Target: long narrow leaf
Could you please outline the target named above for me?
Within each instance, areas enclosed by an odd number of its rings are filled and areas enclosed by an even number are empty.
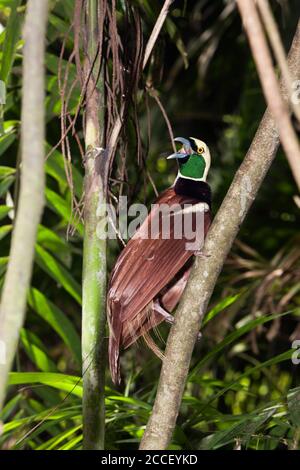
[[[6,83],[7,83],[8,78],[14,61],[16,49],[19,38],[20,33],[21,17],[17,10],[21,3],[21,0],[11,0],[10,4],[11,8],[11,12],[6,26],[5,35],[5,40],[3,45],[3,49],[1,65],[0,74],[0,79]]]
[[[224,340],[219,343],[195,365],[189,375],[189,380],[193,380],[203,366],[217,354],[224,350],[224,348],[235,341],[240,337],[256,328],[258,326],[274,320],[281,317],[291,313],[292,312],[283,312],[285,313],[271,315],[267,316],[262,316],[250,321],[242,327],[231,333],[224,338]]]
[[[28,300],[29,304],[34,311],[49,324],[56,331],[73,354],[78,364],[81,364],[81,345],[79,336],[70,320],[67,317],[61,310],[50,301],[39,290],[32,288],[29,293]]]
[[[28,356],[35,365],[39,369],[44,372],[56,372],[57,368],[54,362],[50,359],[41,346],[38,342],[38,338],[31,332],[22,329],[20,335],[20,339],[23,346]]]
[[[39,266],[57,282],[64,287],[65,290],[81,305],[81,290],[80,286],[70,273],[49,253],[40,246],[36,244],[36,261]]]
[[[82,396],[82,381],[79,377],[56,373],[44,372],[10,372],[8,384],[11,385],[38,384],[42,384],[53,387],[60,390],[65,391],[81,398]]]

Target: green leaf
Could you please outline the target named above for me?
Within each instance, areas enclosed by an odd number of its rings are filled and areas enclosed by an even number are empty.
[[[68,23],[67,23],[58,16],[54,14],[50,14],[49,17],[49,22],[55,29],[61,33],[65,34],[68,33],[70,27]]]
[[[64,158],[62,154],[58,150],[54,150],[46,161],[45,165],[45,169],[46,173],[54,178],[60,185],[64,191],[68,186],[67,180],[66,178]],[[74,192],[76,196],[80,199],[82,194],[83,182],[83,178],[79,171],[72,164],[72,176],[74,184]],[[47,143],[46,150],[48,154],[51,150],[51,146]]]
[[[42,345],[39,342],[38,338],[33,333],[28,331],[23,328],[20,333],[20,339],[23,346],[28,356],[35,365],[39,369],[44,372],[54,372],[58,370],[55,364],[48,356],[43,349]]]
[[[15,168],[8,167],[4,166],[0,166],[0,179],[2,179],[8,176],[14,175],[16,171]]]
[[[58,450],[70,450],[74,448],[75,448],[76,445],[82,441],[83,437],[82,433],[81,435],[78,436],[72,439],[66,444],[59,448]]]
[[[0,7],[7,8],[7,7],[11,7],[12,2],[14,2],[14,0],[0,0]]]
[[[52,75],[48,74],[48,87],[51,86],[51,100],[47,102],[47,114],[50,118],[52,114],[60,115],[61,109],[61,101],[59,92],[58,88],[57,77],[57,71],[60,67],[61,71],[62,77],[64,77],[67,70],[66,90],[72,89],[71,97],[70,95],[69,100],[69,104],[68,109],[71,114],[73,114],[77,108],[80,98],[80,90],[76,75],[77,73],[75,64],[71,63],[66,60],[61,60],[57,55],[46,53],[46,65],[48,70],[52,73],[56,80],[51,81],[51,76]],[[77,82],[73,88],[73,85],[76,80]]]
[[[42,433],[46,436],[50,435],[54,436],[61,433],[61,429],[64,429],[69,420],[81,421],[80,410],[82,405],[70,406],[64,409],[60,408],[57,412],[55,407],[45,409],[42,405],[35,400],[28,398],[27,399],[25,408],[28,413],[29,406],[34,413],[18,420],[16,415],[13,421],[4,424],[3,429],[3,436],[1,441],[11,439],[15,442],[16,440],[16,435],[18,438],[17,442],[9,449],[15,449],[24,448],[25,443],[31,448],[36,450],[36,442],[38,446],[41,441],[40,439],[34,439]],[[42,388],[39,386],[37,390]]]
[[[243,326],[228,335],[219,343],[195,365],[189,375],[189,380],[193,380],[204,365],[217,354],[223,350],[227,346],[232,343],[237,339],[250,331],[254,329],[258,326],[263,324],[274,320],[277,318],[290,314],[292,312],[288,311],[281,314],[277,314],[266,316],[262,316],[250,321]]]
[[[81,287],[69,272],[49,253],[40,246],[36,244],[36,261],[39,266],[57,282],[64,287],[65,290],[81,305]]]
[[[56,77],[57,75],[57,71],[59,68],[60,61],[59,57],[53,54],[47,53],[46,54],[46,63],[48,70],[54,74]],[[72,84],[76,78],[76,66],[72,63],[67,62],[69,61],[63,60],[61,61],[62,67],[62,76],[64,76],[67,66],[69,70],[69,72],[68,83]]]
[[[0,137],[0,156],[5,153],[5,152],[12,144],[15,140],[16,139],[16,135],[14,132],[10,132],[1,136]],[[4,126],[5,128],[5,124],[4,122]]]
[[[7,434],[11,432],[24,425],[27,426],[31,423],[35,422],[39,422],[43,420],[47,420],[51,421],[55,424],[60,421],[66,421],[67,419],[78,418],[78,412],[80,409],[80,405],[78,406],[73,406],[66,409],[61,409],[58,411],[54,411],[53,408],[49,409],[45,409],[28,417],[17,419],[16,418],[12,421],[4,424],[3,429],[3,433]],[[17,395],[21,398],[23,398],[22,395]]]
[[[9,375],[8,385],[14,385],[35,384],[37,383],[49,386],[69,393],[82,398],[82,379],[78,377],[74,376],[56,373],[46,372],[11,372]]]
[[[9,176],[1,180],[0,181],[0,197],[2,197],[5,195],[12,184],[14,182],[15,178],[14,176]]]
[[[152,409],[151,405],[143,401],[133,398],[129,397],[112,395],[107,397],[108,400],[117,401],[125,403],[132,406],[136,407],[140,409],[145,409],[149,411]]]
[[[234,303],[241,295],[240,293],[235,295],[234,295],[226,297],[226,298],[221,300],[215,307],[208,312],[203,321],[202,326],[203,327],[218,314],[224,310],[226,308]]]
[[[1,240],[11,232],[13,227],[12,225],[5,225],[0,227],[0,240]]]
[[[291,359],[294,349],[287,351],[272,358],[264,362],[260,363],[253,367],[248,369],[243,373],[238,376],[237,379],[231,382],[219,392],[215,395],[206,403],[205,407],[222,396],[224,394],[233,387],[233,385],[240,381],[241,379],[250,375],[260,370],[271,366]]]
[[[58,194],[46,187],[46,199],[49,206],[55,212],[62,217],[66,224],[72,221],[74,226],[82,237],[84,232],[82,223],[75,221],[72,215],[70,204]]]
[[[67,18],[69,18],[73,17],[74,11],[74,0],[64,0],[61,6],[63,7],[64,13]]]
[[[15,58],[15,54],[20,33],[21,17],[17,10],[21,3],[21,0],[11,0],[10,4],[11,8],[11,12],[6,26],[5,33],[5,40],[3,46],[3,51],[1,64],[0,75],[0,79],[6,83],[7,83],[10,72]]]
[[[36,450],[55,450],[56,447],[71,436],[76,432],[81,429],[82,429],[82,424],[80,424],[59,434],[58,436],[54,436],[54,437],[48,440],[36,448]]]
[[[0,415],[1,419],[3,422],[7,420],[11,414],[13,414],[17,406],[22,398],[22,396],[18,394],[19,395],[16,395],[11,399],[7,402],[3,409],[1,414]]]
[[[71,251],[70,245],[66,241],[66,240],[62,238],[53,231],[46,227],[40,225],[38,228],[37,240],[38,244],[52,252],[61,261],[69,268],[72,260]]]
[[[287,400],[290,417],[292,422],[295,427],[300,427],[300,387],[296,387],[298,388],[291,389],[288,393]]]
[[[0,220],[4,219],[9,213],[12,209],[11,207],[5,206],[0,206]]]
[[[71,216],[71,209],[65,199],[64,199],[58,194],[52,190],[48,188],[46,188],[46,199],[49,206],[55,212],[59,215],[67,222],[70,220]]]
[[[81,364],[81,346],[80,339],[72,323],[62,311],[44,296],[41,292],[34,288],[32,288],[29,293],[28,300],[30,307],[53,328],[62,339],[68,348],[69,348],[78,364]]]
[[[5,273],[6,269],[9,259],[9,257],[0,257],[0,276],[1,276]]]
[[[247,443],[255,433],[257,433],[260,427],[268,420],[273,416],[276,411],[276,408],[274,408],[265,411],[257,416],[255,414],[243,416],[239,418],[237,423],[224,430],[217,431],[217,432],[210,436],[205,438],[201,443],[200,448],[202,450],[208,450],[217,449],[226,445],[230,443],[234,442],[235,438],[240,438],[243,443]]]

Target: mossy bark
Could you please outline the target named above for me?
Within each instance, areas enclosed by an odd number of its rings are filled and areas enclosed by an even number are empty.
[[[4,357],[0,357],[0,411],[3,406],[8,375],[11,369],[17,347],[20,330],[23,325],[25,316],[27,292],[30,284],[38,225],[41,219],[44,205],[44,197],[45,175],[44,168],[45,150],[44,146],[45,132],[44,100],[45,94],[45,77],[44,63],[45,41],[48,10],[48,0],[28,0],[24,31],[23,82],[22,94],[21,157],[22,162],[20,191],[17,214],[14,226],[8,265],[2,295],[0,309],[0,347]]]
[[[83,373],[83,445],[85,450],[99,450],[104,449],[105,426],[105,396],[106,332],[106,239],[102,238],[98,228],[103,226],[102,221],[104,215],[101,209],[106,201],[106,190],[104,164],[105,152],[100,149],[103,143],[104,121],[104,92],[103,73],[99,73],[100,59],[97,55],[97,47],[98,33],[97,29],[98,7],[98,0],[89,0],[87,4],[88,32],[88,55],[85,65],[85,76],[90,76],[87,88],[85,139],[86,152],[85,165],[85,210],[84,221],[85,227],[83,257],[83,295],[82,318],[82,351]],[[89,70],[93,64],[93,71]]]

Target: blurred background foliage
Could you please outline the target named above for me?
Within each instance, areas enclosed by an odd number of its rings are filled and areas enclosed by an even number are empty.
[[[241,230],[217,285],[203,329],[203,338],[195,348],[191,370],[171,448],[176,449],[287,449],[298,448],[300,433],[300,397],[299,366],[292,365],[292,340],[299,338],[300,292],[299,210],[292,200],[297,191],[284,156],[280,151]],[[175,136],[197,136],[207,142],[213,155],[209,180],[213,191],[213,211],[216,212],[250,144],[266,106],[234,1],[184,0],[174,2],[150,62],[139,85],[136,102],[140,129],[142,158],[138,158],[137,135],[131,108],[124,129],[126,144],[119,147],[112,174],[110,193],[113,202],[121,192],[129,197],[129,202],[146,202],[149,206],[155,197],[155,186],[159,193],[173,182],[177,168],[164,159],[171,149],[168,129],[155,95],[159,99],[169,117]],[[51,0],[47,38],[46,65],[47,173],[46,207],[38,235],[33,279],[28,298],[27,320],[22,332],[14,370],[11,374],[8,398],[2,417],[4,422],[0,445],[4,449],[81,449],[81,399],[82,393],[80,339],[82,244],[83,228],[79,212],[72,213],[72,197],[65,173],[65,162],[59,146],[52,150],[61,138],[60,118],[61,105],[58,72],[62,43],[66,41],[61,66],[65,68],[74,44],[70,31],[73,15],[74,0]],[[6,104],[1,106],[0,162],[0,288],[5,274],[19,186],[22,65],[22,27],[26,5],[22,0],[0,0],[0,78],[7,86]],[[106,448],[111,449],[136,449],[153,404],[160,371],[160,363],[142,343],[123,354],[123,382],[119,389],[113,389],[107,373],[106,408]],[[298,0],[271,1],[287,51],[295,31],[300,11]],[[145,44],[163,3],[157,0],[132,0],[141,18]],[[73,182],[76,199],[81,200],[83,175],[82,157],[75,138],[71,142]],[[70,116],[74,116],[79,99],[79,89],[74,86],[69,105]],[[110,269],[122,245],[117,240],[109,245]],[[122,35],[124,2],[116,1],[118,26]],[[75,65],[69,64],[69,88],[76,75]],[[83,140],[81,117],[76,127],[78,140]],[[160,333],[166,339],[169,328],[165,325]],[[70,231],[70,220],[76,229]]]

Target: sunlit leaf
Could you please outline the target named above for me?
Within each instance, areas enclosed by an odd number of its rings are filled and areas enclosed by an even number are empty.
[[[7,257],[0,257],[0,276],[2,276],[2,275],[6,270],[6,269],[8,262],[9,258]]]
[[[300,426],[300,387],[295,388],[289,391],[287,399],[290,416],[291,420],[295,427],[299,428]]]
[[[241,294],[237,294],[235,295],[229,296],[224,299],[223,299],[212,309],[208,312],[203,321],[202,325],[203,327],[218,314],[224,310],[226,308],[234,303],[239,298]]]
[[[13,183],[15,178],[14,176],[7,176],[0,180],[0,197],[3,197],[6,193],[10,187]]]
[[[0,136],[0,156],[5,153],[7,149],[11,146],[14,141],[15,141],[16,137],[15,133],[11,132],[10,132]],[[12,169],[10,170],[14,170],[14,171],[16,170]],[[1,169],[0,171],[1,173]]]
[[[67,346],[72,352],[78,364],[81,364],[81,345],[79,336],[72,323],[62,311],[50,301],[46,297],[46,296],[36,289],[32,288],[29,293],[28,300],[29,304],[33,310],[45,320],[59,335]]]
[[[230,443],[233,443],[236,438],[240,439],[242,443],[247,443],[255,433],[257,433],[259,429],[266,421],[272,417],[276,410],[272,409],[256,416],[255,414],[243,416],[237,419],[237,423],[227,429],[219,431],[210,436],[205,438],[202,442],[200,446],[200,450],[208,450],[217,449],[226,445]]]
[[[4,166],[0,166],[0,177],[1,179],[15,174],[16,171],[15,168],[8,167]]]
[[[56,373],[44,372],[10,372],[8,384],[11,385],[38,384],[44,384],[80,397],[82,397],[82,379],[74,376]]]
[[[11,208],[7,206],[0,206],[0,220],[4,219],[9,213],[11,210]]]
[[[36,366],[39,370],[46,372],[54,372],[58,369],[55,364],[48,356],[43,349],[37,337],[33,333],[26,330],[22,328],[20,335],[20,339],[23,346],[27,354],[31,360]]]
[[[39,266],[56,281],[59,285],[63,286],[66,291],[81,305],[81,288],[77,281],[73,277],[68,270],[67,270],[49,253],[40,246],[36,244],[36,261]]]
[[[55,450],[59,444],[60,444],[82,428],[82,425],[78,425],[66,431],[61,433],[57,436],[55,436],[37,447],[36,450]]]
[[[196,376],[203,366],[217,354],[222,351],[224,351],[224,348],[235,341],[246,333],[254,329],[258,326],[263,324],[269,322],[286,315],[290,314],[292,312],[285,312],[281,314],[277,314],[266,316],[262,316],[250,321],[242,327],[239,328],[228,335],[219,343],[215,346],[196,364],[192,370],[189,375],[189,380],[192,380]]]
[[[63,238],[58,235],[52,230],[44,226],[40,225],[38,228],[37,241],[39,245],[46,249],[50,251],[61,261],[62,261],[69,269],[72,261],[71,247],[68,243],[65,238]]]
[[[82,223],[77,221],[75,217],[73,217],[70,203],[63,198],[58,194],[46,187],[46,199],[49,206],[52,209],[59,215],[63,218],[67,225],[71,221],[78,231],[80,235],[83,235],[83,227]]]
[[[56,180],[64,190],[69,186],[67,180],[64,159],[62,154],[56,150],[52,153],[50,145],[47,144],[46,149],[47,153],[51,153],[45,164],[45,169],[46,173],[56,179]],[[72,164],[72,177],[74,185],[74,192],[76,196],[80,199],[82,194],[83,182],[83,178],[79,171]]]
[[[10,2],[11,12],[6,26],[6,30],[5,39],[3,47],[3,52],[0,71],[0,79],[6,83],[8,79],[14,60],[15,56],[16,48],[19,38],[20,33],[21,17],[17,10],[17,9],[21,3],[21,0],[11,0]]]
[[[13,226],[11,225],[5,225],[0,227],[0,240],[1,240],[7,236],[12,230]]]

